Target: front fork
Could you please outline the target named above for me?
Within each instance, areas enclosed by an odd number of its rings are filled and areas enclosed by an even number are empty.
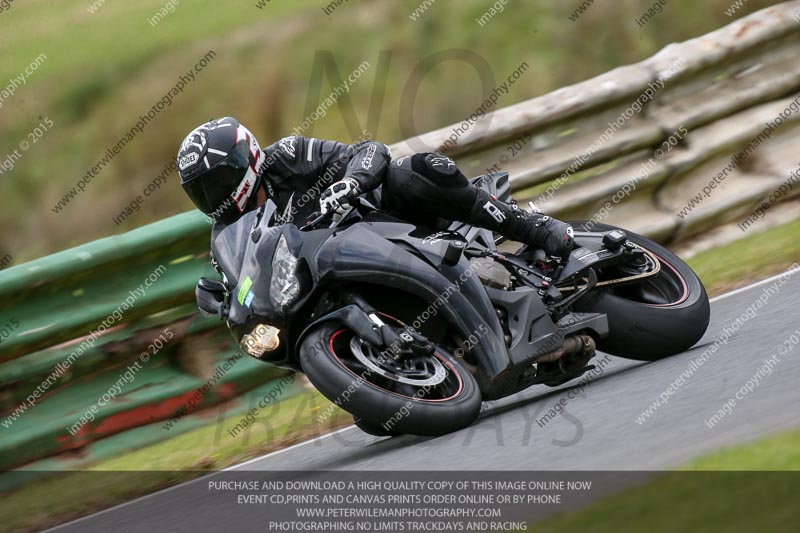
[[[343,303],[356,306],[365,314],[372,325],[372,329],[380,335],[382,342],[377,346],[396,360],[402,358],[403,355],[426,356],[434,355],[435,345],[408,325],[398,332],[396,328],[381,320],[380,313],[359,294],[352,291],[342,290],[338,295]]]

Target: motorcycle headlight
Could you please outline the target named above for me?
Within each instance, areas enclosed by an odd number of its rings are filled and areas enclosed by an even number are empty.
[[[275,351],[280,345],[279,333],[280,335],[280,330],[272,326],[261,324],[254,328],[250,333],[243,336],[240,345],[244,351],[253,357],[259,359],[267,352]]]
[[[284,308],[291,304],[299,294],[300,290],[299,282],[296,276],[296,271],[298,259],[293,255],[288,246],[285,236],[282,234],[276,247],[272,265],[272,277],[270,285],[270,297],[273,303],[279,308]]]

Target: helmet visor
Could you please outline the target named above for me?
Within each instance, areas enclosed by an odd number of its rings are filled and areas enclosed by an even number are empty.
[[[198,209],[215,219],[219,219],[225,214],[233,213],[238,214],[239,210],[233,197],[238,188],[245,177],[248,169],[247,147],[246,143],[240,142],[232,152],[213,167],[182,184],[187,194]]]

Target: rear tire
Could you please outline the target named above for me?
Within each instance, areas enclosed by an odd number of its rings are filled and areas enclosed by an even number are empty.
[[[415,396],[392,391],[372,381],[378,382],[376,375],[365,370],[358,373],[351,368],[354,357],[348,346],[355,334],[350,330],[338,324],[329,322],[321,324],[306,335],[301,344],[300,359],[303,370],[311,382],[324,396],[359,419],[361,424],[372,429],[374,434],[380,430],[388,434],[410,434],[428,436],[439,436],[464,428],[472,424],[478,416],[481,404],[481,395],[474,377],[452,356],[437,346],[435,350],[438,365],[446,370],[451,389],[440,397],[434,392]]]
[[[600,289],[589,294],[575,304],[575,311],[605,313],[608,317],[610,332],[608,337],[597,342],[598,349],[609,354],[642,361],[654,361],[686,351],[699,341],[706,332],[710,317],[710,304],[703,284],[687,264],[669,250],[647,238],[624,229],[604,224],[594,224],[587,230],[587,222],[572,223],[576,231],[606,231],[614,229],[623,229],[631,241],[656,255],[659,259],[665,276],[669,276],[683,285],[684,295],[675,301],[658,304],[645,303],[624,297],[612,290]]]

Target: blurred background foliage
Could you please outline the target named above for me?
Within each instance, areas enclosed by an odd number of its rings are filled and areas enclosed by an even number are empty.
[[[89,0],[20,0],[0,14],[0,90],[42,52],[49,58],[0,108],[0,162],[47,116],[55,125],[16,162],[14,170],[1,175],[0,256],[9,252],[17,263],[182,212],[192,207],[179,188],[176,174],[119,226],[112,221],[164,169],[188,130],[209,118],[232,114],[244,122],[265,145],[291,132],[334,86],[327,74],[320,87],[311,88],[312,71],[318,51],[330,51],[343,78],[365,60],[372,65],[348,94],[361,127],[366,126],[380,65],[384,67],[385,93],[372,112],[376,138],[389,144],[407,137],[410,131],[401,127],[400,114],[412,118],[417,134],[442,127],[466,118],[483,100],[480,79],[474,67],[463,61],[448,61],[435,66],[422,80],[413,110],[401,107],[403,92],[413,70],[423,59],[440,50],[469,49],[486,59],[499,83],[524,61],[531,67],[496,105],[501,108],[648,57],[670,43],[696,37],[777,2],[750,0],[731,18],[725,14],[733,0],[669,0],[662,12],[642,28],[634,22],[654,4],[652,0],[598,0],[575,22],[569,19],[580,0],[509,0],[503,10],[482,27],[475,21],[495,4],[489,0],[436,0],[416,22],[408,18],[421,1],[349,0],[326,15],[327,0],[272,0],[259,10],[255,0],[244,2],[184,0],[154,28],[146,21],[166,5],[166,0],[108,1],[94,14],[88,13]],[[208,67],[130,144],[59,214],[51,209],[122,135],[127,131],[210,49],[218,54]],[[349,141],[356,136],[346,124],[339,105],[303,134]]]

